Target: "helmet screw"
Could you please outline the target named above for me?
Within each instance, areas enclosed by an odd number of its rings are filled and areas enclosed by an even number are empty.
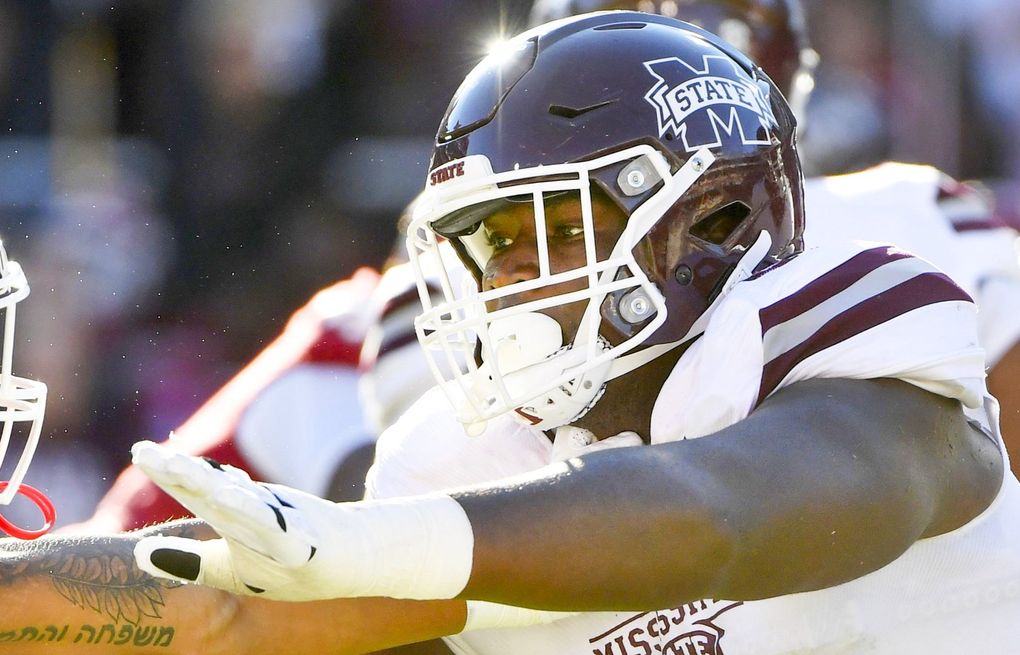
[[[702,159],[697,157],[692,160],[692,167],[694,171],[700,173],[705,169],[705,165]]]
[[[628,323],[632,325],[640,323],[653,315],[653,306],[649,298],[642,289],[638,288],[629,292],[621,299],[620,310],[620,316]]]
[[[644,316],[647,312],[649,308],[649,305],[646,298],[642,295],[636,295],[631,298],[629,305],[629,309],[632,314],[636,316]]]
[[[690,267],[686,264],[682,264],[676,268],[674,275],[676,281],[682,286],[687,286],[691,284],[693,280],[693,273]]]
[[[627,181],[630,186],[636,189],[644,186],[645,182],[645,176],[641,171],[635,170],[629,173],[627,177]]]

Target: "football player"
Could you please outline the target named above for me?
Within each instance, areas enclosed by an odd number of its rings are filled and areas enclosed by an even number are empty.
[[[889,247],[842,244],[800,253],[801,198],[792,113],[761,71],[722,41],[665,18],[626,13],[582,18],[524,35],[466,79],[440,131],[433,163],[437,186],[411,229],[414,257],[424,272],[443,263],[432,246],[449,236],[485,292],[457,298],[459,284],[440,278],[448,301],[429,308],[417,325],[457,410],[434,392],[424,398],[384,436],[370,485],[375,501],[333,505],[287,488],[255,484],[235,469],[140,444],[135,459],[173,495],[213,522],[226,540],[52,539],[30,550],[7,544],[0,572],[7,603],[0,641],[22,654],[116,643],[124,653],[157,645],[169,652],[352,652],[488,626],[452,641],[463,652],[647,652],[812,653],[845,651],[950,653],[966,647],[1003,652],[1017,618],[1017,482],[1005,472],[983,379],[973,305],[964,292],[924,262]],[[244,598],[152,579],[128,564],[132,548],[146,570],[228,588]],[[295,604],[264,600],[361,595],[412,598],[457,597],[446,602],[362,598]],[[468,598],[563,610],[576,615],[525,612]],[[193,536],[181,525],[155,529]]]
[[[145,538],[134,548],[140,567],[155,574],[263,598],[295,600],[383,596],[410,599],[475,599],[573,614],[517,613],[505,605],[468,604],[467,629],[501,624],[502,630],[475,630],[449,640],[458,652],[638,652],[817,653],[842,651],[953,653],[965,647],[1004,652],[1020,613],[1020,484],[1005,468],[994,402],[986,392],[974,303],[964,291],[926,261],[884,244],[840,243],[803,251],[803,203],[794,114],[762,70],[729,44],[691,25],[649,14],[613,12],[560,21],[517,37],[473,70],[454,98],[437,134],[428,194],[408,232],[412,257],[421,272],[444,268],[438,240],[448,238],[478,286],[471,294],[441,276],[444,301],[430,302],[424,273],[419,281],[426,307],[416,326],[443,389],[426,395],[383,436],[369,480],[372,501],[336,505],[284,487],[254,483],[238,470],[139,443],[134,460],[160,485],[216,528],[222,539]]]

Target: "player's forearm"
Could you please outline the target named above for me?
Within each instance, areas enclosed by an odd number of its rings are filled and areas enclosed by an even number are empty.
[[[746,600],[818,588],[821,573],[846,580],[866,572],[838,571],[833,562],[816,562],[820,557],[843,557],[842,539],[834,541],[829,534],[860,535],[852,520],[838,510],[839,495],[792,473],[788,457],[775,452],[730,449],[711,440],[752,439],[753,434],[721,434],[704,439],[598,453],[538,471],[532,481],[519,480],[503,489],[453,494],[471,521],[474,543],[471,576],[462,596],[531,607],[562,610],[643,610],[678,606],[707,598]],[[856,502],[846,468],[857,464],[850,453],[839,453],[839,461],[826,462],[822,456],[808,455],[829,478],[828,486],[848,489],[842,501],[850,505]],[[904,540],[880,564],[886,563],[907,548]],[[799,561],[817,563],[816,567],[799,566]],[[866,560],[864,546],[857,552]]]
[[[0,542],[0,593],[4,609],[0,624],[0,651],[27,653],[100,646],[106,652],[146,652],[154,649],[170,653],[194,652],[213,638],[220,626],[228,623],[235,606],[228,595],[209,589],[187,588],[179,584],[156,579],[140,571],[133,561],[132,548],[138,537],[129,534],[105,537],[52,537],[29,543],[6,539]],[[204,529],[196,521],[163,527],[160,532],[199,537]]]
[[[219,653],[277,653],[283,650],[294,655],[352,655],[458,632],[464,626],[465,610],[463,601],[422,602],[372,598],[305,603],[286,603],[237,596],[199,585],[183,585],[149,576],[136,567],[132,549],[140,536],[155,533],[201,538],[213,536],[206,525],[189,520],[118,536],[77,538],[69,537],[45,538],[36,542],[0,541],[0,600],[5,608],[0,623],[0,652],[26,654],[86,650],[114,653],[142,653],[153,652],[212,655]]]
[[[733,536],[722,531],[695,486],[688,483],[668,485],[667,480],[679,481],[674,468],[653,455],[650,448],[640,448],[621,457],[616,453],[595,453],[585,457],[583,468],[564,463],[539,471],[535,481],[509,487],[507,493],[493,491],[455,495],[471,521],[475,542],[471,579],[462,596],[518,605],[570,611],[667,607],[710,597],[715,582],[730,556]],[[661,483],[638,484],[641,477]]]
[[[466,607],[464,601],[415,601],[386,598],[364,598],[303,602],[287,602],[248,597],[239,597],[240,610],[226,638],[232,644],[219,652],[249,655],[286,653],[290,655],[360,655],[384,649],[458,633],[463,629],[466,616]]]

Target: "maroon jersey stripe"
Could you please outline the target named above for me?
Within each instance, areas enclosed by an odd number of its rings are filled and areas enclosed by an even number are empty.
[[[921,307],[942,302],[957,301],[971,302],[970,297],[944,274],[931,272],[920,274],[862,302],[833,317],[817,331],[797,346],[764,365],[762,376],[762,381],[756,405],[766,398],[797,365],[809,357],[892,319]]]
[[[420,297],[416,286],[412,286],[399,294],[387,300],[381,315],[381,320],[384,320],[393,314],[404,309],[409,305],[418,305],[420,301]],[[431,294],[438,294],[439,290],[431,284],[427,287]]]
[[[417,341],[417,336],[413,329],[393,335],[384,341],[380,346],[377,358],[381,358],[388,354],[400,349]]]
[[[880,246],[862,252],[811,282],[794,294],[760,310],[762,333],[807,311],[848,288],[869,273],[890,262],[910,257],[910,254],[888,246]]]
[[[952,225],[953,229],[957,232],[983,231],[1010,228],[1010,226],[1000,215],[982,218],[953,220]]]

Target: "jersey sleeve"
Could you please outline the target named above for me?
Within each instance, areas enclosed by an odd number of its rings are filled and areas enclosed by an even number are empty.
[[[983,352],[978,343],[975,305],[969,295],[930,263],[892,247],[882,246],[862,250],[811,280],[794,293],[760,308],[758,315],[761,331],[763,363],[756,405],[778,389],[801,379],[843,377],[860,379],[898,378],[944,396],[958,399],[970,408],[982,405],[984,394]]]
[[[797,382],[814,378],[876,379],[894,377],[977,409],[984,403],[984,354],[978,343],[975,305],[968,295],[932,264],[890,246],[850,244],[805,252],[738,285],[716,310],[703,336],[686,352],[667,381],[652,413],[652,442],[704,436],[742,420],[772,393]]]

